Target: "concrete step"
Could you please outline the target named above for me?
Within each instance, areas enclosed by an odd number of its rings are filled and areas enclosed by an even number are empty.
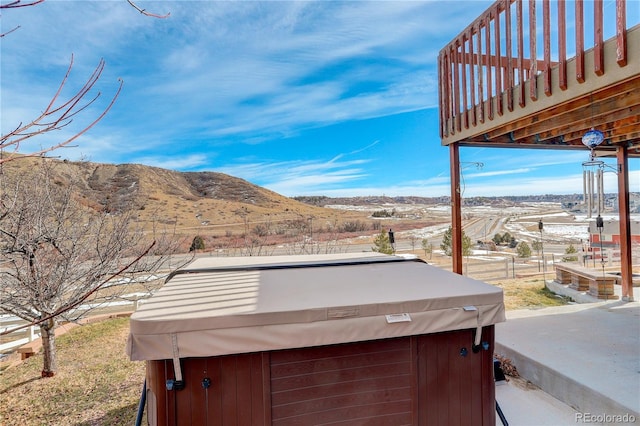
[[[509,358],[522,377],[546,393],[573,408],[578,416],[615,416],[634,417],[632,423],[640,421],[640,361],[638,354],[640,347],[640,303],[616,301],[564,306],[551,308],[507,312],[507,322],[496,325],[496,353]],[[577,416],[574,421],[581,422]]]

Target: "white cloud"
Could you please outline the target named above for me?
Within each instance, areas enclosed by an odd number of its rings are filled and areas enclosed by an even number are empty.
[[[143,164],[168,169],[172,170],[193,169],[208,164],[209,160],[205,154],[193,154],[192,155],[188,155],[171,158],[157,156],[153,157],[138,157],[135,161]]]

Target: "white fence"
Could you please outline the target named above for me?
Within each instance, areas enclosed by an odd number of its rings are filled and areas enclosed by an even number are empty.
[[[77,308],[79,312],[92,310],[92,314],[98,315],[108,313],[127,311],[137,309],[139,302],[151,296],[147,293],[137,293],[124,296],[121,296],[121,300],[111,302],[95,306],[90,304],[88,305],[82,305]],[[40,338],[40,327],[32,325],[15,331],[1,337],[4,343],[0,343],[0,354],[4,354],[12,352],[21,346]],[[4,314],[0,314],[0,333],[15,329],[28,323],[26,321],[15,316]]]
[[[9,341],[0,345],[0,354],[9,352],[40,337],[39,328],[35,326],[31,326],[14,332],[2,337],[8,337]],[[20,326],[24,321],[15,317],[7,318],[9,316],[0,316],[0,333],[7,331]],[[26,337],[18,337],[23,335]],[[13,318],[17,319],[14,322]]]

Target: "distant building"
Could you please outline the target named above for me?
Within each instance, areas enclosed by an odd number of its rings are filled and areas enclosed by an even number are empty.
[[[589,249],[592,258],[600,258],[600,250],[606,253],[608,249],[618,252],[620,249],[620,225],[618,220],[604,220],[602,231],[599,230],[595,221],[590,222],[588,227],[589,235]],[[630,221],[631,239],[631,246],[640,245],[640,221],[636,220]]]

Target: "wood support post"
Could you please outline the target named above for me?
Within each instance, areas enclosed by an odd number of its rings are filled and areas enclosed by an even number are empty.
[[[622,296],[623,300],[633,301],[632,267],[631,238],[630,210],[629,203],[628,153],[627,146],[619,146],[617,150],[618,193],[619,195],[618,199],[620,235]]]
[[[451,194],[452,230],[451,240],[452,258],[452,272],[463,275],[462,252],[462,231],[460,181],[459,145],[454,143],[449,145],[450,155]]]

